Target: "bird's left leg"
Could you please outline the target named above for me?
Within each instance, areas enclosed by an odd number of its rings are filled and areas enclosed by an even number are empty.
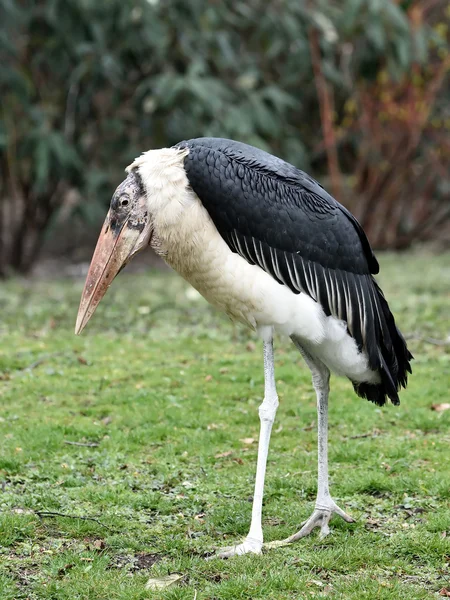
[[[248,535],[241,544],[225,548],[220,551],[212,557],[227,558],[248,553],[261,553],[263,543],[262,520],[262,510],[263,492],[269,444],[272,427],[279,402],[276,390],[274,368],[273,340],[264,342],[264,360],[265,394],[264,399],[259,408],[260,424],[260,433],[258,449],[257,467],[253,502],[251,523]]]
[[[293,542],[309,534],[316,527],[321,527],[320,536],[325,537],[329,532],[329,524],[332,514],[336,514],[348,522],[354,522],[353,518],[348,515],[335,503],[330,494],[328,476],[328,402],[330,373],[327,367],[320,361],[312,357],[294,338],[294,343],[302,355],[312,374],[313,385],[315,389],[317,398],[318,432],[318,484],[317,497],[314,511],[298,532],[284,541],[288,543]]]

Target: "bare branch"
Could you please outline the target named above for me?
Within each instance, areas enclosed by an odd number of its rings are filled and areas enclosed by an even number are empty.
[[[98,447],[99,445],[99,443],[92,442],[88,442],[84,443],[83,442],[79,442],[64,440],[64,443],[68,445],[78,446],[83,447]]]
[[[35,514],[40,518],[53,518],[60,517],[95,522],[106,529],[116,534],[116,531],[103,523],[99,519],[95,517],[87,516],[81,516],[51,511],[35,511]]]

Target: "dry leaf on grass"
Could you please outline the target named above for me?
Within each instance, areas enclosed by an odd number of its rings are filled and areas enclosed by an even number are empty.
[[[216,458],[222,458],[230,456],[233,454],[233,451],[229,450],[231,451],[228,451],[216,454],[215,457]]]
[[[253,438],[244,438],[242,439],[238,440],[244,444],[249,445],[253,444],[255,441],[255,439]]]
[[[450,403],[443,403],[439,404],[433,404],[431,405],[431,409],[437,412],[442,412],[450,409]]]
[[[313,584],[319,587],[324,587],[325,584],[322,581],[318,580],[310,580],[306,585]]]
[[[443,588],[439,591],[439,595],[445,597],[450,597],[450,589],[448,588]]]
[[[180,581],[183,577],[183,575],[174,573],[173,574],[158,578],[150,578],[147,582],[145,588],[152,590],[164,589]]]

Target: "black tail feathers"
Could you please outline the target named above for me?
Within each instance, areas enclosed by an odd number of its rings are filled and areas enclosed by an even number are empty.
[[[400,404],[398,393],[401,387],[405,388],[407,384],[407,374],[412,372],[410,362],[413,358],[407,347],[405,340],[396,326],[395,321],[384,296],[376,281],[372,279],[373,283],[372,298],[374,321],[375,344],[376,348],[367,348],[370,368],[379,371],[381,382],[377,384],[353,382],[354,389],[359,396],[367,399],[380,406],[385,405],[388,397],[395,406]]]

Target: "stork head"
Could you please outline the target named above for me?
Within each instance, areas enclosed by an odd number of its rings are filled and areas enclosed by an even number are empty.
[[[110,206],[97,243],[88,273],[81,300],[76,324],[75,333],[79,334],[87,323],[115,277],[131,258],[150,243],[152,235],[152,223],[146,193],[139,173],[135,170],[131,170],[126,178],[117,188],[112,198]]]
[[[88,273],[79,308],[75,331],[76,335],[82,331],[117,274],[138,252],[152,243],[158,252],[157,235],[153,235],[156,225],[172,223],[181,217],[183,210],[192,199],[184,166],[184,158],[189,154],[187,150],[174,147],[148,151],[140,156],[127,168],[128,176],[117,188],[112,198],[109,210],[101,231]]]

